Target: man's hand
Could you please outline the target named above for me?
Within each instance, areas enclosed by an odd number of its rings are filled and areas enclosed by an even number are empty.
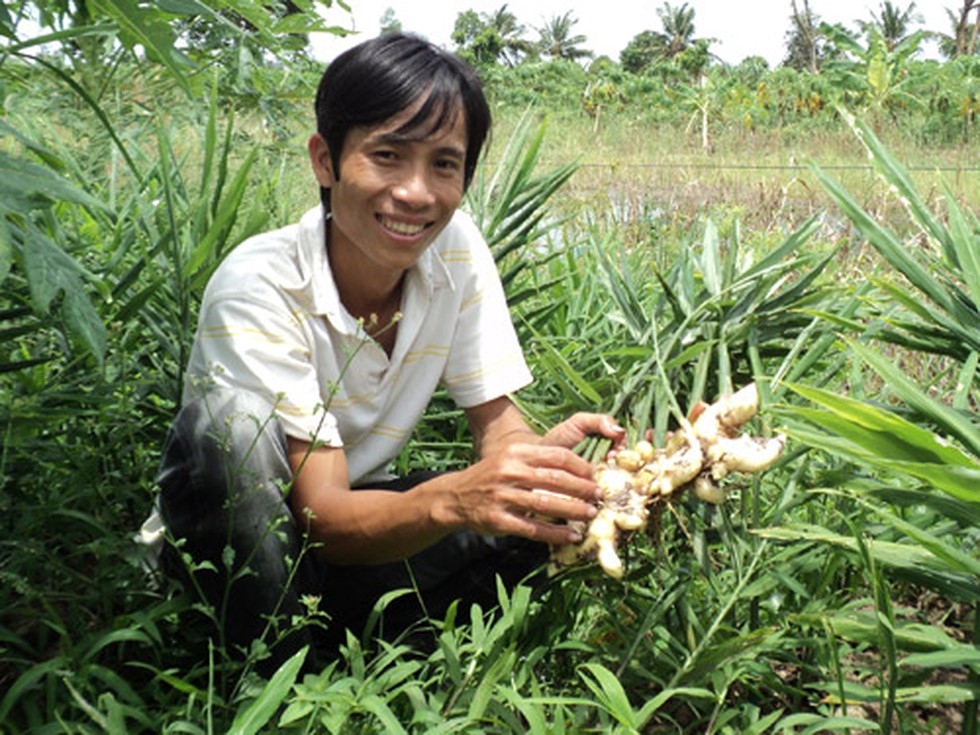
[[[517,535],[551,544],[575,543],[578,538],[576,532],[559,521],[575,520],[588,521],[597,514],[595,503],[600,497],[593,475],[593,465],[567,448],[536,443],[514,442],[484,458],[467,469],[438,478],[446,494],[433,510],[436,523],[458,528],[468,528],[487,535]]]
[[[615,420],[612,416],[605,414],[579,412],[550,429],[542,438],[543,443],[570,448],[574,448],[587,437],[599,435],[613,441],[613,450],[621,449],[625,444],[626,432]]]
[[[594,479],[592,463],[571,451],[587,436],[598,435],[611,439],[617,447],[625,442],[625,432],[610,416],[591,413],[577,413],[540,437],[531,431],[512,402],[504,398],[470,409],[467,413],[482,459],[470,468],[451,475],[458,483],[457,490],[447,497],[449,503],[434,510],[438,522],[496,535],[514,534],[552,544],[575,543],[578,539],[576,532],[563,521],[588,521],[596,515],[596,502],[601,496]]]

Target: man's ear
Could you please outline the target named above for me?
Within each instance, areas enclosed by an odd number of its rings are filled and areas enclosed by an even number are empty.
[[[321,134],[317,133],[311,136],[308,141],[308,151],[312,169],[317,180],[322,188],[330,188],[335,181],[332,161],[329,148]]]

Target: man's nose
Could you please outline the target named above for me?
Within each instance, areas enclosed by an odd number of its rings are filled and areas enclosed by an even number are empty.
[[[412,166],[406,170],[404,174],[392,189],[392,195],[395,199],[413,207],[426,206],[434,202],[435,198],[429,173],[421,166]]]

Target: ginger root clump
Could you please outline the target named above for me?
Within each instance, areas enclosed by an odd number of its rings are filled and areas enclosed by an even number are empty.
[[[622,578],[624,568],[618,550],[621,540],[629,533],[646,528],[651,505],[669,499],[689,487],[699,500],[718,505],[725,500],[725,490],[718,482],[731,473],[758,473],[772,467],[785,449],[786,437],[781,434],[768,438],[754,437],[740,433],[743,426],[758,412],[758,390],[753,382],[733,394],[723,396],[714,404],[698,407],[678,431],[669,436],[664,448],[654,448],[649,442],[639,441],[634,447],[618,452],[611,461],[602,461],[595,465],[595,480],[604,493],[597,516],[590,522],[577,524],[583,538],[582,542],[552,548],[548,572],[553,574],[567,567],[595,559],[606,573],[615,578]]]

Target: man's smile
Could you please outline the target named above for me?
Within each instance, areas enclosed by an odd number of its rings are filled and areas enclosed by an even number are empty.
[[[391,219],[382,215],[376,215],[376,219],[380,222],[383,227],[399,235],[412,236],[417,235],[424,231],[429,225],[429,223],[412,223]]]

